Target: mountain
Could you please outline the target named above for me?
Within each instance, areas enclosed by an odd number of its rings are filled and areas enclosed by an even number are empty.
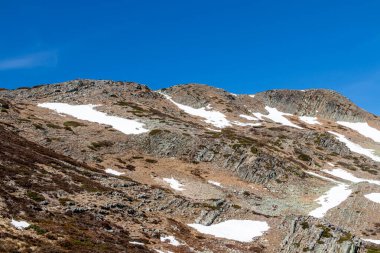
[[[0,252],[276,252],[285,253],[308,252],[380,252],[380,119],[375,115],[365,111],[337,92],[328,90],[272,90],[250,95],[237,95],[221,89],[199,84],[185,84],[155,91],[139,83],[101,80],[75,80],[62,83],[10,90],[0,89]]]

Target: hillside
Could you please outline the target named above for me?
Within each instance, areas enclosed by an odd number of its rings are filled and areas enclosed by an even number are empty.
[[[224,90],[205,85],[193,84],[180,85],[156,91],[138,83],[101,80],[76,80],[62,83],[10,90],[0,90],[0,170],[2,181],[0,185],[0,252],[278,252],[285,253],[308,252],[380,252],[380,120],[377,116],[365,111],[337,92],[328,90],[274,90],[248,95],[236,95]]]

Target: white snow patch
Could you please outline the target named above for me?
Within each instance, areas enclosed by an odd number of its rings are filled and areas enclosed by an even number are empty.
[[[28,222],[24,221],[19,221],[12,219],[11,224],[18,229],[22,230],[29,227],[31,225]]]
[[[237,121],[231,122],[235,125],[242,126],[244,127],[245,126],[261,126],[261,123],[245,123]]]
[[[312,216],[314,217],[319,218],[320,218],[324,217],[329,210],[339,205],[349,197],[352,192],[348,185],[327,177],[325,177],[313,172],[305,171],[305,173],[309,174],[314,176],[334,183],[337,184],[316,200],[321,206],[315,209],[308,214]]]
[[[144,243],[134,241],[130,241],[129,243],[135,245],[144,245]]]
[[[163,180],[167,183],[169,183],[171,188],[178,191],[182,191],[185,189],[181,188],[185,185],[182,184],[177,180],[172,177],[170,178],[163,178]]]
[[[244,220],[228,220],[217,224],[206,226],[199,224],[187,224],[191,227],[197,230],[198,232],[212,235],[216,237],[222,238],[244,242],[251,242],[254,237],[262,236],[264,232],[270,228],[267,222],[260,221]]]
[[[101,124],[110,125],[115,129],[126,134],[139,134],[150,131],[144,128],[144,124],[134,120],[128,119],[123,118],[115,116],[110,116],[105,113],[97,111],[94,108],[100,105],[72,105],[64,103],[42,103],[37,106],[57,111],[55,112],[66,114],[74,117],[78,119],[83,120],[94,122]]]
[[[249,97],[254,98],[256,96],[254,95],[249,95]]]
[[[366,156],[372,159],[377,162],[380,162],[380,157],[374,154],[374,150],[370,149],[366,149],[355,143],[349,140],[343,135],[332,131],[327,131],[330,133],[336,136],[338,140],[346,144],[347,147],[353,152],[361,154]]]
[[[328,162],[327,164],[332,167],[334,167],[336,166],[332,163]]]
[[[368,239],[362,239],[362,240],[376,244],[380,244],[380,240]]]
[[[364,195],[366,198],[372,201],[380,204],[380,193],[372,193]]]
[[[105,170],[106,173],[118,176],[122,175],[125,173],[119,172],[117,171],[109,168]]]
[[[257,121],[258,119],[254,117],[248,115],[244,115],[243,114],[239,115],[239,116],[248,120]]]
[[[264,120],[263,117],[267,115],[265,115],[263,114],[258,112],[256,113],[252,112],[253,115],[260,120]]]
[[[314,217],[319,218],[320,218],[324,217],[328,210],[329,210],[339,205],[349,197],[352,192],[353,191],[349,189],[348,185],[341,183],[337,184],[339,185],[333,187],[328,191],[316,200],[321,206],[315,209],[308,214]]]
[[[173,236],[161,236],[160,239],[161,242],[167,242],[172,245],[175,246],[179,246],[182,244]]]
[[[315,125],[313,124],[322,125],[320,122],[319,123],[316,117],[304,116],[302,116],[298,118],[300,119],[300,120],[308,124]]]
[[[216,132],[220,132],[222,131],[218,129],[206,128],[208,130]]]
[[[209,180],[208,179],[208,183],[222,188],[222,187],[221,183],[215,181]]]
[[[303,171],[306,173],[311,175],[325,180],[328,181],[338,184],[342,182],[339,182],[333,179],[326,177],[323,176],[313,172],[307,171]]]
[[[355,176],[352,174],[351,173],[339,168],[331,170],[323,170],[323,172],[342,179],[355,183],[366,182],[373,184],[380,185],[380,181],[376,180],[367,179],[359,178]]]
[[[369,126],[367,122],[358,122],[354,123],[350,122],[338,121],[337,123],[344,126],[354,130],[358,132],[362,135],[371,139],[376,142],[379,142],[380,144],[380,130],[377,129],[370,126]]]
[[[173,103],[179,108],[189,114],[192,115],[204,118],[206,123],[212,124],[213,125],[218,128],[222,128],[226,127],[231,126],[230,122],[226,119],[226,116],[222,113],[218,111],[207,110],[207,106],[206,108],[202,108],[196,109],[189,106],[180,104],[176,102],[169,96],[165,94],[161,93],[159,94],[162,94],[167,99]]]
[[[253,115],[261,120],[263,120],[263,117],[267,118],[277,123],[279,123],[283,125],[292,127],[300,129],[304,129],[303,128],[291,122],[285,117],[283,116],[293,116],[292,114],[286,113],[281,112],[274,108],[267,106],[264,108],[267,110],[269,114],[267,115],[266,115],[259,113],[253,113]]]

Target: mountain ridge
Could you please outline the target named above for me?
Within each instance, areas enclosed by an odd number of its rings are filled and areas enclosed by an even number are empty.
[[[275,107],[279,106],[284,112],[293,114],[301,112],[302,116],[315,116],[322,115],[328,118],[335,118],[356,122],[366,120],[372,120],[379,117],[372,113],[367,112],[356,105],[352,101],[335,90],[323,89],[309,89],[305,90],[283,89],[273,89],[253,94],[235,94],[223,89],[207,85],[208,84],[189,83],[176,85],[160,89],[157,91],[164,91],[175,92],[177,90],[187,91],[195,88],[201,92],[205,90],[212,90],[217,94],[224,94],[224,96],[232,96],[231,101],[235,96],[250,96],[257,95],[264,104]],[[99,89],[106,85],[130,85],[144,89],[152,90],[147,85],[131,82],[90,79],[77,79],[53,84],[37,85],[30,88],[24,87],[18,88],[12,91],[32,90],[48,86],[58,87],[65,86],[73,86],[71,91],[75,91],[75,89],[84,88],[88,89],[95,85]],[[317,97],[318,101],[313,101],[317,104],[310,104],[311,108],[295,108],[294,105],[300,104],[302,99],[312,101]],[[328,106],[333,107],[321,112],[319,110],[322,103],[322,108]],[[179,102],[186,102],[184,96],[179,96]],[[335,107],[345,105],[345,107],[340,108],[338,112],[334,111]],[[201,107],[207,102],[203,101],[201,104],[195,105]],[[328,100],[320,98],[325,96]],[[198,93],[198,99],[202,94]],[[13,90],[2,90],[4,92]],[[70,92],[69,89],[64,92]]]
[[[367,240],[379,241],[378,204],[366,196],[380,191],[380,165],[379,120],[336,92],[323,90],[289,91],[268,91],[252,95],[236,95],[220,89],[198,84],[179,85],[153,92],[149,87],[132,82],[116,82],[105,80],[76,80],[29,89],[0,91],[0,167],[3,178],[0,188],[0,231],[6,235],[0,238],[1,251],[48,252],[48,246],[56,252],[217,252],[375,252],[380,248]],[[266,231],[246,231],[258,235],[246,242],[227,235],[217,227],[243,225],[245,221],[266,223]],[[30,224],[24,229],[16,229],[12,219]],[[312,244],[302,238],[314,238]],[[245,231],[244,227],[230,230]],[[140,129],[130,129],[133,124]],[[60,217],[56,223],[53,217]]]

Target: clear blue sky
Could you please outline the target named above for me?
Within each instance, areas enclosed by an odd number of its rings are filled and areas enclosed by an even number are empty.
[[[108,79],[134,81],[146,84],[155,89],[182,83],[196,82],[221,87],[236,93],[252,93],[275,88],[303,89],[312,88],[329,88],[341,92],[369,111],[380,115],[380,1],[320,0],[285,1],[257,0],[115,0],[106,1],[86,0],[45,1],[39,0],[0,0],[0,87],[11,88],[64,81],[79,78]]]

